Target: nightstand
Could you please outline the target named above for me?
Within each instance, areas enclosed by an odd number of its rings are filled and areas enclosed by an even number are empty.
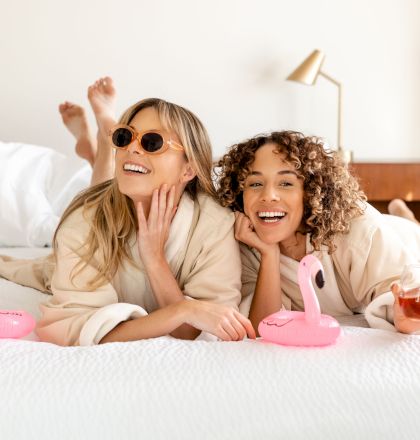
[[[405,201],[409,207],[415,214],[417,219],[420,219],[420,162],[400,163],[392,163],[358,162],[360,163],[350,163],[349,168],[354,175],[358,177],[362,188],[366,194],[370,203],[381,212],[386,213],[388,202],[395,198],[399,198]]]

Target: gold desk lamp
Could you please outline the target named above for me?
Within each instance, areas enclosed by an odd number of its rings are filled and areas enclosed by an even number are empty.
[[[308,85],[315,85],[318,76],[322,76],[326,79],[334,84],[338,87],[338,116],[337,139],[337,150],[344,163],[348,164],[352,159],[352,152],[349,150],[345,150],[342,146],[341,132],[342,110],[342,86],[339,82],[322,71],[321,69],[325,56],[325,54],[318,50],[314,50],[286,79]]]

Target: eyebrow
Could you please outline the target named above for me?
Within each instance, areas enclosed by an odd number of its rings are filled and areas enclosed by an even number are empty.
[[[283,175],[290,174],[294,175],[299,178],[299,176],[295,171],[289,170],[283,170],[276,173],[279,175]],[[251,176],[255,175],[259,176],[263,175],[263,173],[259,171],[252,171],[249,175]]]
[[[154,129],[154,128],[146,130],[139,130],[133,126],[131,125],[127,125],[134,130],[139,133],[154,132],[161,133],[165,131],[164,129]]]

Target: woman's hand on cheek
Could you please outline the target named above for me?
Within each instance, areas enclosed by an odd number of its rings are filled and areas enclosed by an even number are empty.
[[[139,229],[138,232],[138,247],[140,256],[145,266],[158,262],[165,257],[164,250],[169,234],[171,222],[175,214],[177,208],[174,204],[175,192],[175,188],[173,185],[168,192],[168,185],[164,184],[159,189],[155,189],[153,192],[149,214],[147,220],[141,202],[138,202],[136,206]]]
[[[256,249],[262,254],[267,253],[271,251],[278,251],[279,247],[277,243],[275,244],[268,244],[262,241],[254,230],[253,226],[249,218],[244,214],[240,212],[235,212],[235,236],[236,240],[240,241],[251,247]]]
[[[396,328],[399,332],[408,334],[415,333],[420,334],[420,321],[410,318],[406,317],[400,307],[399,302],[399,296],[401,292],[401,288],[398,283],[394,283],[391,287],[391,290],[394,296],[394,324]]]

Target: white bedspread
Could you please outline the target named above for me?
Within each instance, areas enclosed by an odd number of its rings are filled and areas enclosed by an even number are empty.
[[[69,440],[84,439],[201,439],[340,439],[416,439],[420,430],[420,336],[408,336],[387,331],[343,326],[343,333],[334,346],[322,348],[295,348],[278,346],[257,341],[230,342],[181,341],[168,337],[129,343],[115,343],[98,346],[65,348],[30,340],[0,340],[0,440],[39,439]],[[48,297],[36,291],[0,279],[0,308],[20,304],[25,309],[37,314],[38,303]],[[0,249],[2,253],[30,256],[27,249]],[[47,249],[29,250],[32,255],[46,253]]]
[[[253,341],[235,343],[178,341],[168,337],[129,343],[115,343],[92,347],[63,348],[40,342],[0,340],[0,439],[223,439],[416,439],[420,428],[420,338],[385,331],[347,327],[335,346],[324,348],[289,348]]]

